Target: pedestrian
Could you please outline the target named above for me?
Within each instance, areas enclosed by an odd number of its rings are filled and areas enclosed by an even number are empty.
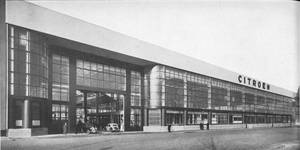
[[[204,126],[203,125],[203,121],[201,119],[200,124],[200,130],[203,130]]]
[[[207,126],[207,130],[209,130],[209,124],[208,120],[206,124]]]
[[[79,129],[78,124],[79,123],[76,123],[75,130],[75,134],[77,134]]]
[[[168,132],[171,132],[171,124],[169,124],[168,127]]]
[[[80,134],[83,127],[83,124],[81,120],[79,120],[76,126],[76,135],[79,131]]]
[[[67,134],[67,122],[65,122],[63,126],[63,134]]]

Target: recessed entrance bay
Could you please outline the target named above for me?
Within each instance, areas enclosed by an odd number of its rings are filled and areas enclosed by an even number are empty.
[[[123,124],[124,116],[124,104],[123,106],[124,100],[124,94],[117,93],[111,92],[105,92],[97,91],[99,92],[77,90],[76,93],[76,121],[77,123],[80,119],[83,123],[94,126],[101,130],[106,128],[104,127],[109,123],[116,123],[118,124],[120,129],[124,129],[124,122]]]

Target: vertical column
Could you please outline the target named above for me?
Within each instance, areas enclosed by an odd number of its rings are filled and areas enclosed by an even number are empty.
[[[231,109],[231,105],[230,100],[231,99],[230,96],[230,87],[226,87],[227,91],[227,97],[226,95],[227,103],[227,110],[229,110],[227,114],[227,123],[230,124],[230,120],[231,112],[230,113]]]
[[[160,80],[160,66],[154,66],[151,71],[150,74],[149,81],[150,79],[149,85],[150,83],[149,89],[150,87],[149,94],[150,92],[150,97],[148,107],[153,108],[157,108],[161,106],[166,106],[162,104],[162,100],[160,94],[158,93],[162,92],[161,89],[161,85],[162,87]]]
[[[127,69],[126,70],[126,90],[125,101],[123,105],[124,105],[124,131],[128,131],[130,127],[130,108],[131,92],[131,70]]]
[[[300,85],[298,88],[298,95],[296,99],[296,117],[295,119],[297,120],[295,120],[298,125],[300,122]],[[299,70],[300,64],[300,59],[298,59],[298,68],[297,66],[298,70],[299,75],[300,73],[300,68]],[[298,77],[298,83],[300,83],[300,79]],[[298,42],[299,48],[300,46],[300,42]],[[299,57],[300,53],[298,50],[298,55]],[[299,37],[298,40],[300,39],[300,35],[298,33]],[[298,31],[300,34],[300,29]],[[298,9],[299,11],[300,13],[300,9]],[[290,107],[293,105],[289,105]],[[294,122],[292,119],[291,122],[293,121]]]
[[[246,93],[242,92],[242,109],[243,113],[242,120],[243,118],[242,122],[244,125],[245,121],[245,94]],[[243,91],[244,91],[244,90],[243,89]]]
[[[211,105],[212,107],[211,102],[211,96],[212,98],[211,93],[211,87],[212,89],[211,81],[208,85],[208,109],[212,109]]]
[[[1,125],[0,123],[1,130],[1,134],[5,132],[8,127],[8,93],[7,86],[8,88],[7,80],[8,82],[7,75],[8,77],[7,64],[8,59],[7,56],[7,26],[5,22],[6,13],[5,15],[6,9],[6,5],[5,7],[6,0],[1,0],[0,3],[0,49],[0,70],[1,68],[0,75],[0,107],[1,105],[0,111]]]
[[[70,99],[69,108],[69,121],[68,123],[69,127],[69,131],[71,132],[75,132],[76,128],[76,58],[71,56],[69,58],[69,95]]]
[[[211,124],[212,124],[212,115],[211,110],[209,110],[208,115],[208,123]]]
[[[184,76],[184,106],[185,110],[184,108],[183,119],[183,123],[182,121],[183,125],[186,125],[187,112],[186,108],[188,108],[187,91],[188,93],[187,88],[187,74],[185,71]]]
[[[149,126],[149,122],[148,119],[149,121],[149,116],[148,109],[146,108],[144,108],[144,124],[142,125],[146,126]]]
[[[161,126],[166,126],[167,125],[166,112],[165,108],[162,108],[161,111]]]
[[[185,109],[183,113],[183,125],[187,125],[187,110]]]
[[[31,121],[30,116],[30,102],[27,98],[25,101],[24,99],[24,104],[23,115],[23,119],[24,125],[23,123],[23,128],[30,128],[30,119]]]
[[[45,110],[47,113],[47,118],[45,123],[48,128],[48,131],[51,132],[52,126],[51,127],[52,123],[52,84],[53,78],[52,74],[53,70],[52,65],[53,67],[52,54],[52,48],[50,47],[48,47],[47,56],[48,54],[48,99],[45,103],[46,107],[45,105],[46,110]]]
[[[87,120],[87,93],[85,90],[84,95],[84,121],[86,124]]]
[[[212,110],[211,105],[211,80],[209,77],[209,83],[207,84],[208,88],[208,100],[207,98],[208,107],[207,107],[209,111],[209,115],[208,120],[209,124],[212,124],[212,112],[211,108]]]
[[[144,96],[143,98],[144,100],[142,104],[144,105],[142,105],[144,112],[144,126],[148,126],[149,124],[149,120],[148,109],[149,105],[148,102],[150,98],[149,96],[150,92],[150,91],[149,87],[150,89],[149,75],[149,71],[148,69],[146,70],[145,68],[143,75],[142,73],[143,77],[143,81],[142,79],[143,84],[142,88],[143,88],[142,90],[144,91],[142,96]]]
[[[145,94],[144,85],[145,87],[144,81],[145,75],[142,71],[141,76],[141,127],[145,126],[144,125],[145,115],[144,116],[145,101]]]
[[[257,112],[256,106],[257,102],[257,95],[254,95],[254,112],[253,110],[254,114],[254,120],[255,118],[254,123],[257,123],[257,116],[256,112]]]

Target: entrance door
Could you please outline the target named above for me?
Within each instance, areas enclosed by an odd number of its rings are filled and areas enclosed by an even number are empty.
[[[113,93],[104,92],[100,92],[99,95],[98,112],[98,114],[100,122],[102,128],[106,126],[109,123],[116,123],[119,125],[119,129],[124,129],[124,125],[123,123],[124,117],[123,119],[124,109],[124,105],[123,104],[125,99],[123,94]]]
[[[117,123],[121,129],[124,128],[122,123],[124,119],[123,116],[123,112],[124,95],[122,94],[103,92],[99,92],[81,91],[77,90],[76,112],[77,122],[80,120],[86,124],[90,125],[91,126],[96,126],[96,127],[101,130],[106,128],[104,127],[109,123]]]

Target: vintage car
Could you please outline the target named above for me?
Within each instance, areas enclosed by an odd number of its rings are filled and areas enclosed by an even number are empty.
[[[120,132],[119,127],[117,123],[108,123],[106,127],[106,131],[117,132],[119,132],[119,130]]]

